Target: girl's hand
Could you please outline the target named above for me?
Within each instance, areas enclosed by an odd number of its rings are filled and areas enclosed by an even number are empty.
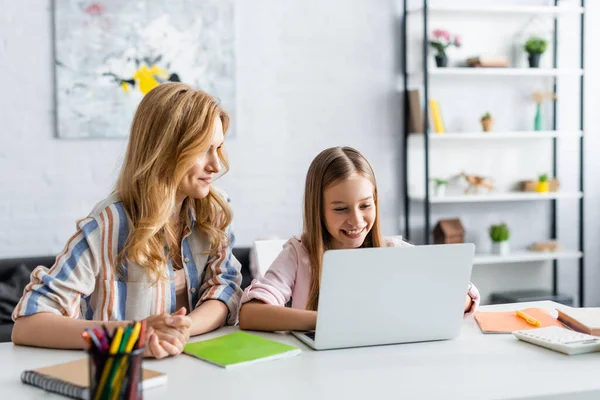
[[[465,313],[469,312],[472,306],[472,299],[467,293],[465,301],[464,310]]]

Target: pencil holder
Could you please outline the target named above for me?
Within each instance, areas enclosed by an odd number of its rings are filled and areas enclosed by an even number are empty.
[[[123,399],[134,400],[139,400],[143,399],[142,383],[142,362],[144,350],[143,347],[128,353],[117,353],[112,355],[105,351],[101,352],[93,350],[88,351],[89,367],[90,392],[89,400],[119,400]]]

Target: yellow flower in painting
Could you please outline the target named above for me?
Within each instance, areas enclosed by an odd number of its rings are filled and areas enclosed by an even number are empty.
[[[124,91],[125,93],[129,93],[130,91],[130,84],[128,82],[124,81],[121,82],[121,87]]]
[[[159,81],[156,78],[168,79],[168,74],[166,70],[155,65],[150,68],[144,65],[137,70],[133,76],[133,78],[139,85],[140,90],[144,95],[154,88],[159,85]],[[128,92],[128,88],[123,87],[124,91]]]

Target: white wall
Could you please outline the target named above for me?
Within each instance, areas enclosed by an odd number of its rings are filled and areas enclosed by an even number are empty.
[[[398,95],[394,90],[395,52],[393,3],[386,0],[360,0],[349,7],[345,1],[309,1],[277,2],[264,1],[238,1],[236,5],[237,110],[235,138],[227,143],[232,168],[221,184],[233,198],[238,245],[249,245],[254,238],[263,235],[289,236],[298,233],[301,226],[301,205],[305,173],[312,158],[325,147],[336,145],[352,145],[365,153],[372,162],[381,186],[384,226],[391,235],[396,233],[400,176],[397,172],[400,120]],[[0,93],[2,120],[0,157],[0,257],[52,254],[60,251],[73,231],[75,220],[85,215],[95,203],[108,193],[117,175],[126,140],[69,141],[56,139],[54,133],[52,51],[50,1],[25,0],[17,2],[0,0],[0,73],[3,89]]]
[[[400,153],[401,103],[394,87],[398,61],[399,35],[395,12],[400,1],[386,0],[273,1],[261,0],[248,1],[238,0],[236,6],[237,97],[236,136],[227,144],[233,170],[221,182],[233,199],[238,245],[249,245],[254,238],[265,235],[290,236],[300,230],[302,193],[305,173],[311,159],[323,148],[333,145],[353,145],[363,151],[374,164],[382,194],[383,229],[390,234],[400,233]],[[54,134],[52,52],[50,0],[0,0],[0,107],[2,119],[0,150],[0,258],[52,254],[61,250],[74,228],[75,220],[85,215],[95,202],[107,194],[116,177],[126,142],[121,140],[68,141],[56,139]],[[590,131],[586,143],[587,289],[588,304],[599,304],[600,254],[594,243],[598,236],[600,186],[595,182],[597,138]],[[598,27],[589,22],[587,32],[586,124],[591,130],[595,125],[594,111],[600,106],[593,90],[599,88],[599,61],[594,41],[599,38]],[[474,273],[474,281],[487,290],[499,284],[516,287],[521,281],[521,269],[509,275],[498,269],[496,273]],[[576,281],[572,267],[561,271],[565,290],[572,294]],[[547,268],[528,268],[524,280],[548,279]],[[600,4],[588,0],[588,21],[594,21],[600,14]],[[477,209],[469,218],[477,220]]]

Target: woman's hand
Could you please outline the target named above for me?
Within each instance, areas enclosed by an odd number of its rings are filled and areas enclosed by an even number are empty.
[[[147,329],[146,334],[147,345],[144,354],[145,357],[163,358],[172,355],[177,355],[181,353],[190,335],[191,319],[185,315],[186,309],[182,308],[172,315],[164,313],[146,318]]]

